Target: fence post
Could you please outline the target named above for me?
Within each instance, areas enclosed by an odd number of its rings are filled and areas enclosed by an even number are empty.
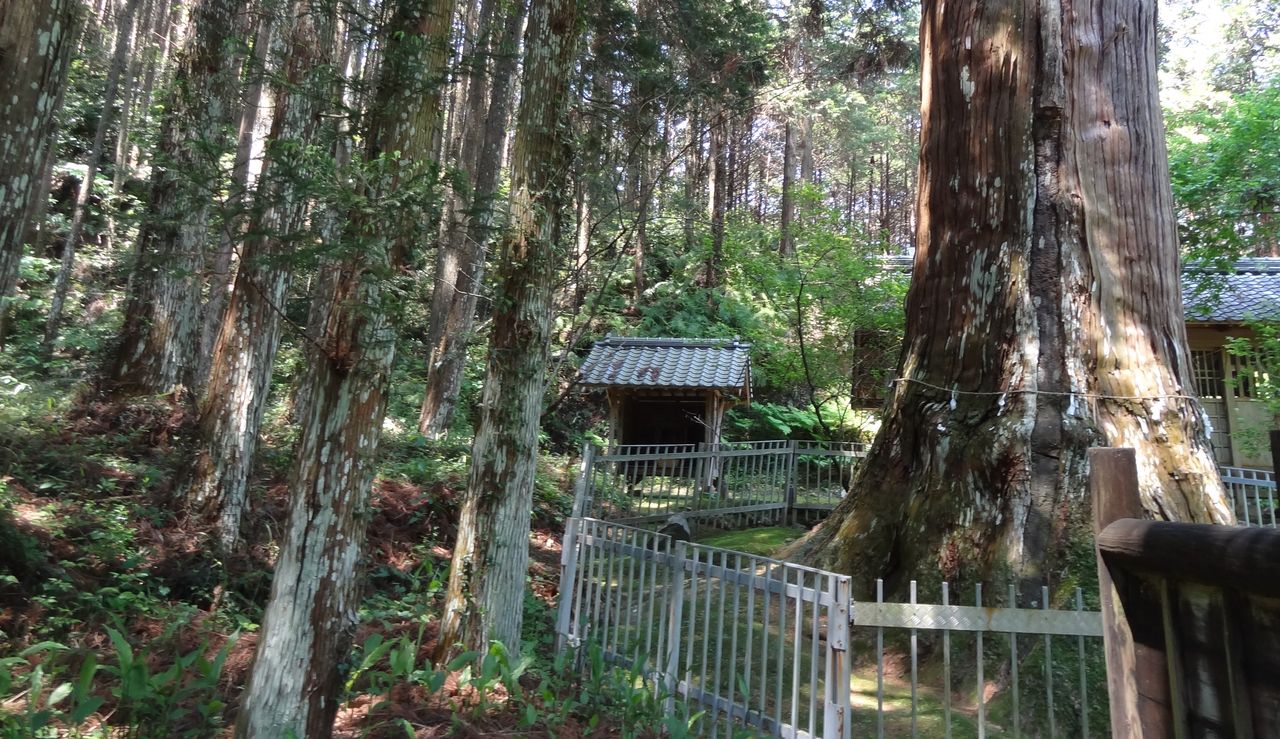
[[[1095,550],[1099,580],[1111,723],[1113,736],[1136,737],[1174,737],[1169,678],[1159,606],[1155,606],[1154,615],[1139,590],[1141,583],[1125,581],[1124,573],[1110,569],[1097,546],[1096,538],[1107,526],[1119,519],[1145,517],[1139,493],[1135,451],[1130,448],[1096,448],[1088,450],[1089,489],[1093,506]]]
[[[1273,471],[1280,472],[1280,465],[1276,464],[1280,461],[1280,430],[1270,430],[1269,435],[1270,447]],[[1280,475],[1277,475],[1278,479],[1280,479]]]
[[[830,656],[831,674],[827,674],[823,737],[848,739],[851,735],[851,664],[847,656],[851,607],[851,582],[849,576],[836,577],[833,606],[828,615],[828,630],[827,649]]]
[[[681,626],[683,615],[684,587],[684,577],[686,558],[686,541],[676,540],[671,552],[669,562],[670,569],[669,588],[670,596],[668,606],[668,632],[666,641],[667,653],[664,657],[663,676],[666,695],[664,702],[666,715],[674,715],[675,697],[678,684]]]
[[[562,542],[561,571],[555,632],[556,638],[555,648],[557,652],[564,649],[570,636],[570,627],[573,591],[576,580],[576,574],[578,555],[576,542],[580,519],[583,514],[589,485],[588,479],[592,473],[594,447],[588,442],[584,442],[579,474],[575,484],[574,502],[570,518],[567,522]]]
[[[794,439],[788,441],[788,458],[786,478],[785,503],[783,522],[796,524],[794,508],[796,500],[796,477],[798,442]]]

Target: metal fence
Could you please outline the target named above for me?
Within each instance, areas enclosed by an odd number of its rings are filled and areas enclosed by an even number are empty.
[[[911,582],[907,602],[885,602],[878,581],[875,601],[853,601],[849,576],[674,539],[645,528],[679,513],[708,524],[744,527],[788,521],[805,512],[824,513],[844,498],[854,465],[865,452],[859,445],[828,445],[815,442],[752,442],[733,444],[587,448],[564,543],[556,635],[561,648],[598,651],[605,661],[631,670],[701,734],[733,736],[745,730],[786,737],[909,736],[953,737],[1100,736],[1109,733],[1102,623],[1095,600],[1076,588],[1067,602],[1051,603],[1048,587],[1035,592],[966,593],[963,599],[945,583],[924,594]],[[1222,473],[1242,524],[1276,526],[1275,475],[1266,471],[1224,467]]]
[[[1276,485],[1274,471],[1225,466],[1220,468],[1221,477],[1233,504],[1234,511],[1240,524],[1254,526],[1277,527]]]
[[[599,649],[605,660],[634,671],[700,734],[732,736],[743,728],[784,737],[850,737],[850,664],[848,658],[850,586],[849,577],[766,558],[680,541],[648,530],[591,519],[574,519],[566,532],[557,635],[561,648]]]
[[[790,737],[907,736],[1098,736],[1107,734],[1107,709],[1100,613],[1087,609],[1079,588],[1067,608],[1051,608],[1047,587],[1038,601],[1021,608],[1012,588],[995,600],[978,588],[967,606],[953,601],[947,584],[942,584],[938,603],[919,602],[914,581],[908,602],[885,602],[878,582],[876,602],[852,600],[850,577],[776,560],[681,541],[644,529],[587,518],[572,518],[566,531],[556,632],[561,648],[599,651],[605,661],[631,671],[704,736],[735,736],[744,728],[769,735]]]
[[[677,512],[707,524],[738,528],[779,523],[793,519],[798,512],[826,512],[845,496],[855,463],[865,454],[862,444],[797,441],[760,441],[708,444],[616,446],[602,452],[590,446],[586,450],[586,503],[582,513],[588,517],[633,525],[661,523]]]

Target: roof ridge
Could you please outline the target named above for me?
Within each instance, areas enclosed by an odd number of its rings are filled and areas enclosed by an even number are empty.
[[[625,337],[609,335],[602,339],[595,342],[596,345],[619,347],[673,347],[696,348],[735,348],[750,349],[751,343],[742,341],[738,336],[731,339],[717,338],[645,337]]]

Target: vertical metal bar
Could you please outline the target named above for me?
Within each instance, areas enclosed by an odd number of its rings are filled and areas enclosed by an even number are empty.
[[[821,605],[820,588],[820,575],[815,572],[812,577],[813,583],[812,612],[813,613],[810,638],[810,644],[809,711],[809,717],[808,728],[810,736],[815,736],[817,709],[819,696],[818,689],[818,646],[820,638]]]
[[[776,725],[781,726],[783,703],[784,661],[786,650],[787,618],[787,568],[785,564],[781,566],[780,591],[778,599],[779,610],[777,640],[778,646],[775,670],[775,689],[774,716]]]
[[[877,694],[877,712],[876,719],[878,739],[883,739],[884,735],[884,632],[882,626],[877,626],[876,631]],[[883,603],[883,580],[877,577],[876,584],[876,603]]]
[[[802,643],[802,633],[804,590],[804,571],[796,567],[796,589],[792,646],[792,673],[790,725],[793,730],[798,729],[799,719],[799,695],[801,660],[803,654]]]
[[[668,603],[673,596],[669,589],[670,579],[670,555],[673,549],[673,540],[664,535],[658,535],[654,550],[655,562],[654,573],[653,592],[660,595]],[[667,639],[669,635],[669,609],[659,603],[658,614],[659,622],[653,662],[655,671],[660,673],[665,669],[667,650]],[[662,681],[655,681],[653,695],[657,696],[662,686]],[[659,580],[658,573],[663,566],[667,569],[666,576]]]
[[[656,535],[647,532],[644,536],[646,553],[643,570],[642,579],[643,592],[647,601],[646,614],[643,620],[645,624],[644,647],[642,653],[642,662],[646,667],[652,663],[650,658],[652,643],[654,601],[657,595],[655,591],[656,575],[658,564],[656,559],[650,560],[648,553],[656,552]]]
[[[767,714],[768,706],[769,644],[772,591],[771,584],[774,563],[767,561],[764,565],[764,572],[765,576],[763,606],[761,662],[760,667],[760,710],[762,719]]]
[[[692,555],[690,563],[689,609],[689,632],[686,642],[684,681],[686,687],[684,719],[688,724],[692,692],[694,688],[693,677],[694,653],[694,644],[700,633],[697,628],[698,602],[699,568],[702,548],[693,544],[690,548]],[[701,638],[705,641],[705,629],[701,634]]]
[[[594,528],[594,536],[593,557],[591,577],[591,603],[588,624],[590,638],[596,639],[596,627],[600,612],[600,570],[602,566],[601,560],[605,553],[602,544],[602,530],[606,526],[596,521]],[[602,645],[598,645],[603,650]]]
[[[1057,736],[1054,706],[1054,691],[1052,667],[1053,663],[1051,641],[1051,635],[1044,633],[1045,661],[1046,695],[1049,731],[1050,738]],[[1049,590],[1047,586],[1042,586],[1042,610],[1049,611]]]
[[[625,650],[619,654],[635,658],[639,642],[638,633],[641,619],[640,606],[637,601],[645,589],[643,579],[637,579],[637,569],[641,564],[642,560],[641,535],[639,531],[634,531],[632,537],[632,545],[637,549],[636,554],[628,558],[626,579],[627,587],[626,642],[621,646]]]
[[[829,613],[828,624],[829,635],[828,642],[827,703],[823,732],[824,737],[848,738],[851,733],[850,662],[847,658],[851,596],[850,577],[829,575],[829,591],[833,594],[834,606]]]
[[[909,631],[911,666],[911,733],[912,739],[918,738],[918,634],[917,629],[913,628]],[[915,580],[911,580],[909,586],[909,601],[912,606],[917,604],[917,584]]]
[[[951,669],[951,651],[950,628],[944,628],[943,633],[944,712],[945,739],[951,739],[952,733],[952,692]],[[941,585],[942,589],[942,606],[949,606],[949,583],[944,581]]]
[[[986,734],[985,715],[985,691],[984,668],[983,637],[983,631],[978,630],[975,635],[977,659],[976,664],[976,696],[978,715],[978,739],[985,739]],[[975,603],[976,607],[982,607],[982,583],[977,583],[975,587]]]
[[[611,633],[615,630],[610,627],[613,615],[613,604],[616,589],[615,584],[614,571],[620,563],[620,558],[614,545],[621,543],[616,540],[625,536],[625,530],[615,526],[610,526],[607,530],[607,539],[608,553],[602,586],[603,590],[603,608],[600,633],[600,646],[607,652],[611,651],[612,647],[610,639]]]
[[[686,542],[676,541],[673,548],[669,581],[670,599],[668,624],[667,650],[664,671],[666,698],[664,704],[666,715],[674,715],[675,699],[678,678],[681,628],[683,617],[684,587],[684,566]]]
[[[704,600],[703,627],[703,632],[701,656],[701,666],[699,680],[699,687],[704,697],[715,698],[715,690],[709,690],[707,685],[708,659],[709,646],[711,641],[711,606],[713,594],[713,590],[717,587],[713,569],[715,550],[708,548],[706,560],[707,570],[706,592]],[[714,719],[716,711],[716,706],[712,703],[708,714]],[[704,717],[699,723],[706,727],[707,721]]]
[[[566,523],[565,533],[562,541],[561,574],[558,595],[555,635],[555,648],[557,653],[565,650],[570,631],[570,617],[572,612],[574,588],[577,572],[578,556],[576,538],[580,519],[572,516]]]
[[[1090,734],[1089,729],[1089,705],[1087,684],[1085,637],[1077,636],[1078,648],[1081,716],[1082,735],[1083,739],[1088,739]],[[1081,588],[1077,588],[1075,600],[1076,611],[1084,611],[1082,592]]]
[[[1014,735],[1015,739],[1021,736],[1020,692],[1019,679],[1019,664],[1017,634],[1011,631],[1009,635],[1011,680],[1012,684],[1012,709],[1014,725]],[[1008,608],[1017,608],[1016,593],[1016,586],[1011,583],[1008,587]]]
[[[735,578],[733,596],[733,621],[729,659],[729,681],[727,693],[729,701],[730,719],[729,723],[732,727],[732,719],[736,702],[738,654],[738,634],[740,629],[741,605],[741,585]],[[735,553],[735,574],[742,573],[742,553]],[[743,703],[745,709],[747,700],[744,696]]]
[[[585,639],[589,621],[589,610],[590,606],[589,593],[592,561],[594,557],[594,538],[595,520],[584,520],[581,525],[590,544],[584,543],[580,549],[580,560],[578,581],[575,593],[575,605],[573,615],[573,632],[579,643],[580,647]]]
[[[726,591],[728,563],[728,551],[720,550],[721,572],[719,590],[719,598],[716,633],[716,648],[713,662],[714,668],[714,694],[719,697],[724,697],[721,688],[721,668],[723,656],[724,616],[725,604],[727,597]],[[718,709],[713,715],[712,734],[716,733],[719,717]]]
[[[747,594],[747,631],[743,673],[744,677],[743,700],[744,716],[749,717],[751,712],[753,650],[755,638],[754,627],[754,621],[756,601],[755,595],[758,587],[757,576],[758,569],[753,562],[751,566],[749,584]],[[763,712],[758,716],[763,719]]]

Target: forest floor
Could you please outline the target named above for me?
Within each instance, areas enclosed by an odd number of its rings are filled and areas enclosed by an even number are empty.
[[[283,415],[271,422],[252,484],[243,548],[219,558],[199,522],[183,519],[175,501],[196,420],[184,406],[167,397],[112,403],[60,389],[27,386],[0,396],[0,710],[0,724],[74,727],[87,736],[106,726],[153,726],[132,736],[215,736],[227,733],[248,675],[286,513],[290,427]],[[614,705],[627,702],[603,685],[584,686],[552,658],[552,610],[558,584],[561,527],[569,499],[568,458],[546,454],[541,464],[530,553],[524,655],[487,657],[484,669],[435,670],[429,665],[465,466],[466,445],[448,442],[428,449],[421,441],[389,432],[372,500],[361,621],[335,726],[337,736],[614,736],[623,732]]]

